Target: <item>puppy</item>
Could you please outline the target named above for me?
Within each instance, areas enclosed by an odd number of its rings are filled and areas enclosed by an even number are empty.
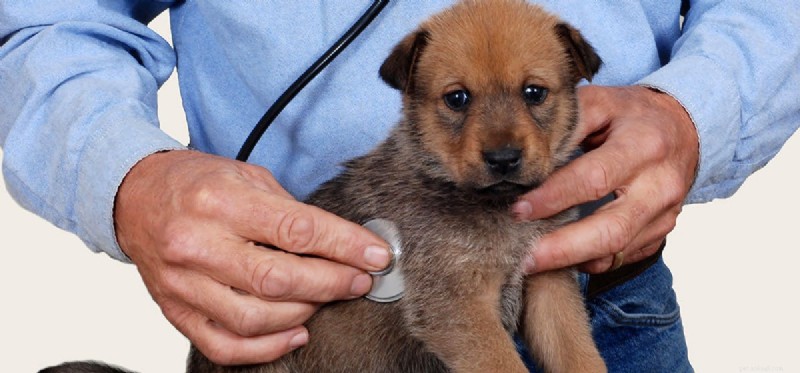
[[[539,237],[572,219],[573,214],[565,213],[551,219],[529,222],[514,221],[509,206],[522,194],[542,183],[547,176],[568,160],[576,145],[572,135],[577,119],[575,86],[581,78],[591,79],[601,63],[593,49],[575,29],[537,7],[519,0],[464,1],[429,19],[397,45],[379,70],[384,82],[403,92],[404,118],[385,141],[367,155],[350,161],[341,175],[321,186],[307,201],[359,224],[379,217],[396,223],[404,251],[398,262],[405,275],[405,296],[395,303],[378,303],[365,299],[335,303],[322,308],[307,324],[311,336],[309,344],[268,365],[228,368],[214,365],[194,348],[188,363],[190,372],[398,372],[528,372],[516,350],[511,336],[519,330],[535,358],[547,372],[605,372],[605,365],[594,345],[575,275],[569,269],[525,277],[521,265]]]
[[[307,323],[311,342],[272,363],[254,366],[230,367],[217,366],[192,347],[188,364],[188,372],[312,373],[335,372],[418,373],[454,372],[527,373],[511,336],[518,332],[545,372],[606,372],[605,366],[595,346],[575,275],[570,269],[525,276],[521,267],[539,237],[575,218],[571,211],[543,221],[521,222],[514,219],[509,207],[518,197],[543,182],[548,175],[567,162],[576,142],[572,135],[577,122],[576,84],[583,78],[590,79],[599,69],[600,59],[576,29],[523,0],[467,0],[429,19],[394,48],[379,70],[384,82],[403,92],[403,119],[375,151],[347,163],[344,173],[320,187],[307,201],[359,224],[379,217],[396,223],[404,251],[397,261],[405,276],[405,295],[395,303],[378,303],[365,299],[333,303],[322,308]]]

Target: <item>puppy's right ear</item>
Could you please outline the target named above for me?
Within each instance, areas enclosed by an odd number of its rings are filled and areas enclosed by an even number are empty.
[[[404,38],[399,44],[395,46],[391,53],[383,63],[379,71],[382,79],[391,87],[404,92],[408,91],[411,86],[416,62],[422,50],[427,43],[428,36],[428,32],[424,30],[418,30]]]

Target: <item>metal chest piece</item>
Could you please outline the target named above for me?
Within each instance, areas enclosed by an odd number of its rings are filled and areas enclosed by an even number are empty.
[[[373,285],[371,290],[365,297],[370,300],[377,302],[384,303],[394,302],[402,298],[404,291],[404,279],[399,260],[402,254],[402,247],[399,231],[393,222],[385,219],[373,219],[362,225],[382,238],[389,244],[393,254],[391,262],[387,268],[378,272],[371,272],[373,279]]]

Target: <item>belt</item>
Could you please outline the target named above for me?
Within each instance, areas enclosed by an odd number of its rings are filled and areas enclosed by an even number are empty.
[[[594,274],[589,276],[588,284],[586,294],[587,299],[593,298],[600,294],[624,283],[636,277],[648,269],[660,259],[666,244],[666,238],[662,243],[657,252],[650,256],[640,261],[625,265],[616,270],[599,274]]]

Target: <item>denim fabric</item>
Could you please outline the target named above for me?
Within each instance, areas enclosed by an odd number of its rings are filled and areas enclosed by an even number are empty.
[[[594,337],[610,373],[668,373],[682,373],[694,371],[688,359],[688,353],[678,305],[672,286],[672,275],[662,258],[653,266],[635,278],[587,301]],[[535,365],[518,339],[518,349],[532,372],[539,372]],[[580,279],[585,290],[588,276],[582,275]]]

